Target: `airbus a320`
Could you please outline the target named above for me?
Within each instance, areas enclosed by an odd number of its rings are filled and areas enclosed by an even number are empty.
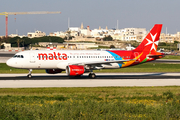
[[[30,78],[32,77],[32,70],[35,69],[45,69],[47,74],[52,74],[61,73],[62,71],[66,71],[67,75],[70,76],[80,76],[88,72],[90,78],[95,78],[96,76],[94,72],[93,74],[93,70],[106,69],[114,69],[128,67],[155,60],[163,57],[164,55],[163,53],[157,52],[157,49],[160,35],[162,27],[162,24],[155,24],[154,26],[143,40],[139,46],[133,50],[128,51],[126,50],[102,50],[104,51],[98,50],[31,50],[20,52],[14,55],[14,57],[10,58],[6,63],[8,66],[16,68],[27,69],[29,70],[27,77]]]

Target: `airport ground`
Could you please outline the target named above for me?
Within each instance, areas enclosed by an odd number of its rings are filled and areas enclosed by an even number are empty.
[[[54,120],[61,119],[65,120],[74,119],[84,120],[105,119],[111,120],[116,119],[130,120],[139,119],[147,120],[151,119],[164,120],[168,119],[176,120],[180,118],[180,110],[179,106],[180,102],[180,97],[179,93],[180,87],[173,86],[169,87],[158,87],[152,86],[150,87],[88,87],[79,87],[71,88],[67,87],[57,88],[10,88],[12,89],[2,88],[0,90],[0,119],[29,119],[33,120],[40,119],[42,120],[47,119]]]
[[[180,76],[179,72],[175,72],[169,73],[165,72],[137,73],[124,73],[97,73],[97,79],[89,79],[88,74],[84,74],[81,78],[70,78],[64,73],[52,75],[42,73],[40,74],[35,73],[31,79],[27,78],[25,73],[21,74],[14,73],[0,74],[0,119],[70,119],[88,119],[86,120],[95,119],[127,119],[131,120],[138,119],[180,119],[180,110],[179,106],[180,102]],[[164,62],[163,66],[170,64],[169,69],[173,66],[177,68],[180,62],[177,60],[163,60]],[[0,54],[0,60],[4,63],[8,58],[13,56],[15,54]],[[155,61],[156,66],[161,63],[162,61]]]
[[[180,74],[178,73],[107,73],[96,73],[97,77],[96,79],[89,79],[88,74],[85,74],[79,78],[70,78],[64,73],[58,75],[38,74],[33,74],[33,77],[30,79],[25,76],[28,74],[0,74],[0,88],[29,88],[50,87],[113,87],[132,86],[180,86]]]
[[[119,69],[115,70],[111,70],[111,73],[105,70],[100,71],[96,71],[94,72],[98,75],[96,79],[90,79],[88,78],[88,74],[85,74],[79,78],[69,78],[65,73],[55,74],[56,75],[45,74],[45,70],[41,70],[40,73],[42,74],[37,74],[39,71],[33,71],[33,77],[30,79],[26,77],[28,72],[27,70],[15,69],[11,68],[3,69],[4,67],[1,65],[4,63],[16,53],[8,52],[1,52],[0,55],[0,63],[2,68],[0,76],[0,88],[9,88],[38,87],[91,87],[124,86],[180,86],[180,81],[179,83],[180,77],[180,60],[176,59],[177,60],[165,59],[161,59],[157,60],[152,63],[147,63],[140,65],[131,67],[127,68]],[[6,73],[7,74],[2,74],[2,73]],[[24,74],[19,74],[22,73]]]

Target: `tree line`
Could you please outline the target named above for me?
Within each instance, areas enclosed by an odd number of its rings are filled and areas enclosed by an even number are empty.
[[[38,45],[39,42],[52,42],[63,43],[64,41],[64,39],[60,37],[50,36],[46,36],[42,37],[34,38],[22,37],[24,38],[17,37],[9,38],[11,37],[6,37],[0,38],[0,46],[1,44],[1,43],[5,42],[6,43],[11,43],[11,47],[28,47],[30,45]]]

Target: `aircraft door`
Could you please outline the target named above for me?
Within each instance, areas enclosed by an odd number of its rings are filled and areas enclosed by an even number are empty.
[[[35,63],[35,55],[32,51],[30,54],[30,63]]]

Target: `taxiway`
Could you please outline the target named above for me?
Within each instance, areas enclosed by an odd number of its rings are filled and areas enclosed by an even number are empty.
[[[82,77],[78,78],[73,78],[75,77],[69,78],[66,74],[62,73],[64,74],[53,75],[43,74],[33,74],[33,77],[30,79],[26,77],[26,74],[0,74],[0,88],[21,88],[50,87],[99,87],[126,86],[180,86],[180,74],[178,73],[107,73],[97,73],[97,78],[95,79],[89,79],[88,74],[84,74]]]

